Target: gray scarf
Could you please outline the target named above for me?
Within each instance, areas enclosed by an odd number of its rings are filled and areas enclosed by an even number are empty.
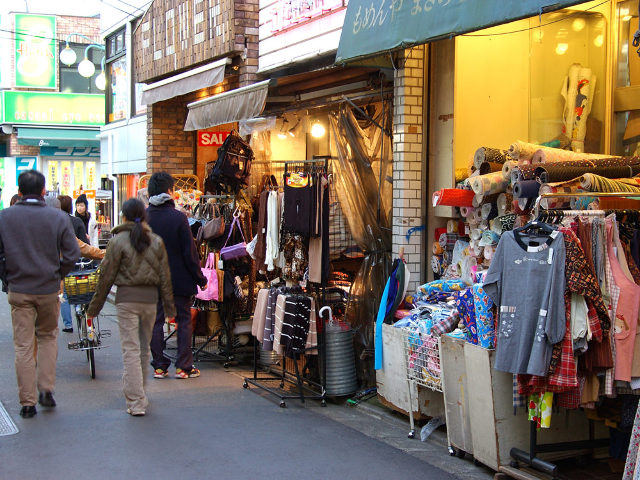
[[[169,200],[172,200],[172,198],[169,194],[165,193],[163,193],[158,195],[152,196],[149,199],[149,203],[155,206],[157,206],[161,205]]]

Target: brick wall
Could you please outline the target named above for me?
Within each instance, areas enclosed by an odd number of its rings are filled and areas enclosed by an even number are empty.
[[[393,206],[392,213],[393,235],[392,240],[394,258],[398,255],[400,248],[404,248],[404,257],[411,272],[411,283],[408,291],[412,292],[426,276],[425,261],[424,232],[417,232],[411,235],[407,243],[406,234],[410,228],[424,225],[426,199],[423,198],[424,168],[426,155],[423,146],[423,99],[424,77],[424,46],[420,46],[404,52],[398,63],[402,68],[397,69],[394,74],[393,152]]]
[[[13,157],[14,156],[36,156],[40,155],[40,147],[36,146],[32,146],[20,145],[18,143],[17,134],[13,133],[15,134],[9,135],[0,135],[0,143],[5,143],[7,146],[7,156]]]
[[[147,109],[147,173],[151,174],[158,171],[166,171],[173,174],[194,174],[196,163],[196,133],[183,131],[188,112],[187,104],[197,100],[227,91],[238,87],[238,76],[226,78],[221,84],[161,102],[155,103]]]
[[[235,14],[234,23],[236,32],[241,32],[241,34],[236,34],[236,43],[239,50],[244,52],[241,57],[242,61],[239,70],[239,86],[245,86],[255,82],[257,78],[256,73],[258,69],[258,49],[259,5],[257,1],[253,0],[237,0],[234,2],[235,8]]]

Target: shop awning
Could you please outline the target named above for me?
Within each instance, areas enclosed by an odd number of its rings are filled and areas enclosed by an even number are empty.
[[[170,77],[157,82],[145,85],[143,89],[141,103],[148,105],[218,84],[224,80],[225,65],[232,60],[225,58],[214,62],[194,69],[187,72]]]
[[[219,125],[257,117],[264,110],[270,79],[236,89],[188,104],[188,114],[184,130],[191,131],[203,129]]]
[[[98,129],[71,129],[49,128],[17,127],[18,133],[18,144],[44,147],[100,147],[100,142],[97,136],[100,132]]]
[[[342,63],[405,47],[426,43],[430,41],[470,32],[549,12],[585,2],[587,0],[428,0],[424,1],[354,0],[349,0],[335,63]]]

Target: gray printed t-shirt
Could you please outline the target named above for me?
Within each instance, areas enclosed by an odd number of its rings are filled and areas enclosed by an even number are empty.
[[[566,325],[564,295],[565,285],[565,247],[562,233],[555,231],[551,236],[519,234],[509,230],[502,235],[484,282],[484,290],[499,308],[499,320],[495,364],[495,369],[516,374],[526,374],[546,376],[554,345],[563,339]]]

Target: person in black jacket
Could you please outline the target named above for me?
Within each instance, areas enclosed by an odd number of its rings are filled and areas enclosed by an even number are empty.
[[[172,176],[165,172],[153,173],[148,183],[149,205],[147,210],[148,222],[153,232],[163,239],[168,256],[173,288],[174,300],[177,313],[176,317],[178,350],[175,363],[176,369],[176,378],[194,378],[200,375],[199,370],[193,366],[193,358],[191,346],[192,327],[190,309],[198,285],[203,289],[208,282],[202,273],[195,243],[186,216],[175,208],[173,199],[174,181]],[[164,354],[165,343],[164,332],[165,314],[162,306],[159,302],[151,343],[152,363],[154,370],[154,378],[163,378],[168,376],[168,368],[171,362]]]

